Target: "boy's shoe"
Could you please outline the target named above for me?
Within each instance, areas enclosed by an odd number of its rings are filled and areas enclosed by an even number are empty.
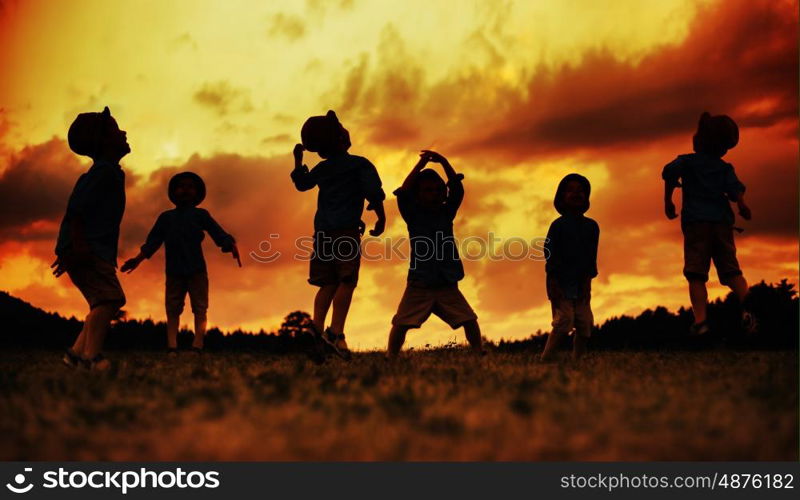
[[[177,357],[178,353],[178,349],[176,348],[167,348],[166,353],[169,357],[173,358]]]
[[[109,371],[111,367],[111,362],[102,354],[98,354],[90,360],[84,360],[85,366],[89,371],[101,373]]]
[[[71,348],[67,348],[62,358],[63,364],[70,368],[76,368],[81,366],[83,361],[81,357],[74,352]]]
[[[336,334],[328,327],[323,334],[322,339],[329,348],[337,355],[346,361],[351,359],[351,354],[346,343],[344,333]]]
[[[199,356],[203,354],[205,349],[193,346],[188,350],[192,353]]]
[[[707,334],[710,330],[707,321],[704,321],[699,323],[695,323],[690,326],[689,332],[690,336],[701,336]]]
[[[758,323],[756,318],[754,314],[746,310],[742,314],[742,327],[745,333],[749,335],[756,333],[758,327]]]

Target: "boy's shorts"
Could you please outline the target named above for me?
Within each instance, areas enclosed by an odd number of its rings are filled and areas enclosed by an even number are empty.
[[[477,320],[477,316],[461,292],[456,284],[440,287],[425,287],[409,282],[406,288],[395,315],[392,320],[392,325],[418,329],[428,318],[432,312],[444,321],[453,329],[457,328],[470,321]]]
[[[126,298],[117,276],[115,265],[93,255],[91,261],[67,267],[67,273],[73,283],[84,297],[92,309],[99,305],[106,304],[114,304],[121,307],[126,303]]]
[[[551,301],[553,319],[552,323],[553,331],[558,331],[568,333],[574,328],[577,335],[586,338],[590,338],[594,322],[593,313],[588,299],[562,299],[555,301]]]
[[[310,261],[308,283],[317,286],[335,285],[341,283],[356,285],[358,281],[361,256],[360,244],[362,235],[356,230],[346,230],[319,232],[314,235],[314,252]]]
[[[707,282],[711,261],[713,260],[720,281],[723,285],[727,285],[732,277],[743,275],[737,259],[732,226],[724,223],[698,222],[682,223],[682,230],[684,237],[684,275],[688,280]]]
[[[208,276],[206,272],[201,272],[190,275],[175,275],[167,274],[166,278],[165,297],[165,304],[167,315],[180,315],[183,311],[184,307],[185,297],[188,291],[192,312],[196,315],[204,315],[208,308]]]

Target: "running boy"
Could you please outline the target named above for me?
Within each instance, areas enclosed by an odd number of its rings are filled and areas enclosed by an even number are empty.
[[[168,187],[168,197],[177,208],[163,212],[156,221],[138,255],[126,261],[120,271],[131,273],[146,258],[150,258],[164,243],[166,256],[166,273],[165,302],[167,318],[167,349],[169,354],[177,353],[177,338],[180,316],[184,307],[185,297],[188,292],[194,317],[195,331],[192,347],[193,352],[200,353],[203,349],[207,323],[208,295],[208,275],[201,244],[204,238],[204,232],[208,232],[215,243],[224,253],[231,252],[241,268],[241,262],[234,238],[223,230],[211,216],[208,211],[197,206],[205,199],[206,187],[201,177],[193,172],[181,172],[171,178]]]
[[[585,352],[593,325],[593,315],[590,304],[591,294],[591,280],[597,276],[597,256],[599,237],[599,226],[594,220],[584,216],[590,205],[591,184],[586,177],[573,173],[564,177],[559,184],[554,199],[555,208],[561,216],[554,220],[549,229],[545,246],[547,295],[551,303],[553,318],[552,329],[541,356],[542,361],[550,361],[562,339],[574,329],[573,342],[573,359],[579,359]]]
[[[72,347],[63,356],[64,363],[72,368],[81,365],[93,371],[107,371],[111,365],[101,352],[105,336],[112,320],[126,301],[116,273],[119,230],[125,207],[125,175],[118,162],[131,151],[125,135],[106,106],[102,112],[82,113],[73,121],[68,132],[68,142],[72,152],[92,158],[94,163],[89,170],[80,176],[70,196],[61,225],[55,250],[57,257],[52,265],[54,276],[59,277],[66,272],[91,307],[81,331]]]
[[[423,150],[418,161],[401,186],[394,193],[397,197],[399,210],[408,227],[411,249],[411,259],[406,288],[393,320],[388,343],[388,359],[397,359],[409,329],[420,327],[432,313],[444,320],[452,329],[463,327],[467,339],[473,351],[482,355],[481,336],[477,316],[459,289],[457,284],[464,276],[464,270],[457,251],[453,230],[453,222],[464,196],[463,175],[456,173],[446,158],[436,152]],[[447,183],[433,170],[424,168],[429,162],[440,163],[447,177]]]
[[[361,220],[365,199],[369,204],[367,209],[376,211],[378,219],[370,235],[379,236],[384,230],[386,221],[383,204],[385,197],[377,170],[368,159],[347,153],[351,145],[349,134],[332,110],[323,116],[313,116],[306,121],[301,130],[302,145],[298,143],[294,149],[295,166],[290,178],[300,192],[319,187],[317,209],[314,219],[314,251],[311,259],[308,282],[319,288],[314,301],[313,323],[316,339],[321,340],[343,359],[349,359],[350,355],[345,338],[344,327],[354,291],[357,285],[360,265],[360,240],[365,226]],[[323,160],[310,170],[303,163],[303,150],[319,153]],[[325,329],[326,317],[332,303],[333,309],[331,324]]]
[[[733,233],[734,215],[729,203],[736,202],[739,214],[746,220],[751,220],[751,211],[744,199],[745,186],[738,179],[732,165],[722,160],[727,151],[737,145],[739,137],[738,126],[728,115],[712,116],[705,111],[701,116],[693,140],[694,153],[679,156],[663,168],[662,177],[665,183],[665,214],[670,219],[675,219],[677,215],[672,195],[675,188],[682,188],[681,226],[684,237],[684,273],[689,285],[689,294],[695,320],[689,331],[692,335],[702,335],[709,331],[707,320],[707,293],[706,284],[712,259],[721,283],[729,287],[743,305],[749,289],[737,259]],[[756,329],[756,320],[750,312],[742,309],[742,323],[745,330],[751,334]]]

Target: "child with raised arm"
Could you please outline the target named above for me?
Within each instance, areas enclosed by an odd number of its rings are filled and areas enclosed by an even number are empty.
[[[119,230],[125,207],[125,175],[118,162],[131,151],[125,135],[106,106],[101,113],[82,113],[74,120],[68,132],[68,142],[72,152],[90,157],[94,162],[90,169],[80,176],[70,196],[61,225],[55,250],[57,258],[52,265],[54,276],[59,277],[66,272],[91,307],[81,331],[72,347],[63,355],[63,362],[70,367],[84,366],[93,371],[104,371],[110,369],[110,363],[101,353],[104,338],[111,322],[126,301],[116,273]]]
[[[457,284],[464,276],[464,270],[456,246],[453,230],[453,222],[464,196],[463,174],[457,174],[446,158],[436,152],[423,150],[418,161],[401,186],[395,192],[400,213],[407,225],[410,239],[411,259],[406,288],[392,322],[388,345],[388,359],[396,359],[404,343],[408,330],[420,327],[432,313],[439,317],[453,329],[463,327],[467,339],[473,351],[482,355],[481,336],[477,316],[459,289]],[[432,169],[424,168],[430,162],[439,163],[445,172],[447,183]]]
[[[681,155],[664,167],[662,177],[665,183],[665,214],[670,220],[678,217],[672,197],[674,189],[682,188],[681,228],[684,238],[684,266],[683,273],[688,282],[690,299],[695,320],[689,331],[692,335],[702,335],[709,332],[707,320],[707,293],[706,284],[712,259],[721,284],[729,286],[743,306],[749,289],[738,262],[733,232],[735,219],[730,204],[736,202],[739,214],[746,220],[750,220],[751,212],[744,199],[745,186],[738,179],[732,165],[722,160],[727,151],[737,145],[739,136],[738,125],[727,115],[712,116],[705,111],[700,117],[697,130],[693,138],[694,153]],[[751,334],[756,328],[756,320],[750,312],[742,308],[742,327]]]
[[[379,175],[374,165],[364,157],[349,154],[350,142],[349,132],[344,128],[333,111],[328,111],[327,115],[310,117],[301,129],[302,144],[297,144],[294,149],[295,166],[290,177],[299,192],[319,187],[316,213],[314,219],[314,247],[310,265],[308,282],[319,288],[314,301],[313,324],[316,339],[344,359],[350,359],[350,354],[345,338],[344,327],[354,291],[357,285],[361,258],[360,242],[364,227],[361,218],[366,200],[369,204],[367,209],[376,211],[378,219],[370,235],[379,236],[384,230],[386,221],[383,204],[385,197]],[[319,153],[323,160],[310,170],[303,163],[303,150]],[[332,320],[329,327],[325,328],[326,317],[333,304]],[[318,352],[314,361],[325,361]]]
[[[585,176],[574,173],[564,177],[559,184],[554,199],[554,205],[560,215],[550,226],[545,244],[547,297],[550,301],[553,316],[552,329],[540,359],[546,362],[552,360],[559,344],[574,328],[573,343],[573,359],[579,359],[585,352],[594,322],[591,307],[591,281],[597,274],[597,255],[599,239],[599,227],[597,223],[584,215],[590,205],[591,184]]]
[[[163,212],[156,221],[138,255],[126,261],[120,271],[131,273],[145,258],[149,258],[164,244],[166,256],[165,304],[167,317],[167,350],[169,354],[177,354],[177,338],[180,316],[184,307],[185,297],[188,292],[194,319],[195,329],[192,350],[198,353],[202,352],[207,324],[208,294],[208,273],[201,245],[206,231],[224,253],[230,252],[241,268],[241,263],[235,240],[213,219],[208,211],[198,206],[206,196],[205,184],[200,176],[192,172],[181,172],[171,178],[168,187],[168,197],[177,208]]]

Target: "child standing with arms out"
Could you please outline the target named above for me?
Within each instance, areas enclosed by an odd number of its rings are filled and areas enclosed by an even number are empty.
[[[734,215],[729,203],[736,202],[739,214],[746,220],[750,220],[751,212],[744,199],[745,186],[738,179],[732,165],[722,160],[727,151],[737,145],[739,136],[738,127],[732,119],[725,115],[712,116],[705,111],[701,116],[693,140],[694,153],[679,156],[663,168],[662,177],[665,183],[665,214],[670,219],[675,219],[677,215],[672,195],[675,188],[682,188],[681,230],[684,236],[684,274],[689,284],[689,293],[695,321],[690,330],[692,335],[702,335],[709,331],[707,320],[707,293],[706,284],[712,259],[721,283],[729,287],[743,305],[749,289],[738,262],[733,234]],[[742,323],[746,332],[754,332],[757,322],[750,312],[742,310]]]
[[[344,327],[354,291],[357,285],[361,258],[360,241],[364,226],[361,220],[365,199],[369,204],[367,208],[376,212],[378,219],[370,235],[377,236],[383,233],[386,221],[383,204],[385,197],[379,175],[374,165],[365,158],[349,154],[350,142],[349,132],[343,127],[332,110],[325,115],[310,117],[301,129],[302,143],[294,147],[295,167],[290,176],[299,192],[319,187],[317,209],[314,219],[314,251],[310,262],[309,283],[319,288],[314,301],[313,323],[316,337],[343,359],[349,359],[350,355],[345,338]],[[323,160],[310,170],[303,163],[303,150],[319,153]],[[331,324],[325,329],[326,316],[332,304],[333,308]],[[318,355],[316,361],[323,361]]]
[[[591,294],[591,280],[597,276],[597,254],[599,238],[599,226],[594,220],[584,216],[590,205],[591,184],[586,177],[573,173],[564,177],[559,184],[554,199],[554,205],[560,216],[550,226],[545,244],[547,297],[551,302],[553,318],[552,329],[541,356],[542,361],[551,361],[559,343],[574,327],[573,346],[573,359],[579,359],[585,352],[593,325],[593,315],[590,304]]]
[[[125,132],[119,129],[107,106],[101,113],[82,113],[74,120],[68,132],[68,142],[72,152],[90,157],[94,162],[91,168],[79,178],[70,196],[65,214],[61,224],[55,251],[57,257],[52,266],[54,275],[59,278],[65,271],[91,307],[80,333],[72,347],[67,350],[63,358],[64,363],[71,367],[82,365],[93,371],[104,371],[110,369],[110,363],[101,353],[103,342],[111,321],[125,303],[126,299],[116,274],[117,256],[120,223],[125,209],[125,175],[118,162],[130,151]]]
[[[477,316],[459,289],[457,284],[464,276],[464,270],[457,251],[453,230],[453,222],[464,196],[463,175],[456,173],[446,158],[436,152],[425,150],[420,153],[420,159],[404,181],[403,185],[394,192],[397,197],[399,210],[408,227],[411,249],[411,259],[406,288],[393,320],[388,343],[388,357],[391,361],[397,358],[409,329],[420,327],[432,313],[444,320],[452,329],[463,327],[467,339],[473,351],[482,355],[481,336]],[[447,177],[447,183],[433,170],[424,168],[429,162],[440,163]]]
[[[198,353],[202,351],[207,324],[208,294],[208,275],[201,244],[207,231],[222,252],[231,252],[241,268],[241,262],[234,238],[223,230],[207,210],[198,207],[205,197],[206,189],[202,178],[193,172],[181,172],[172,177],[168,186],[168,197],[177,207],[162,213],[156,221],[138,255],[126,261],[120,270],[131,273],[146,258],[150,258],[164,243],[166,255],[166,273],[165,302],[167,318],[167,332],[168,354],[177,353],[177,338],[180,316],[184,307],[185,297],[188,291],[195,324],[195,333],[191,349]]]

